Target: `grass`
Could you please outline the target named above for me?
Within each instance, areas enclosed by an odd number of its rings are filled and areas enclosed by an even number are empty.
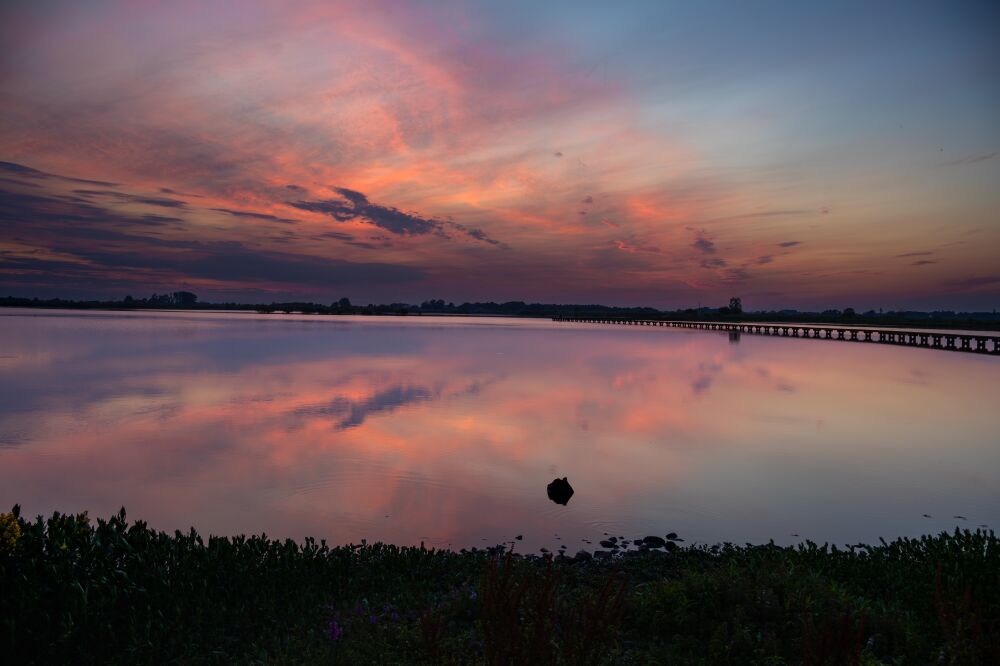
[[[807,543],[790,549],[773,545],[696,547],[588,561],[512,556],[501,548],[457,553],[378,544],[331,547],[322,542],[277,541],[263,536],[204,539],[194,532],[167,534],[126,519],[125,510],[107,520],[92,521],[84,514],[25,520],[17,508],[0,516],[0,651],[6,663],[145,664],[175,663],[682,664],[1000,664],[1000,542],[992,532],[964,531],[843,549]]]

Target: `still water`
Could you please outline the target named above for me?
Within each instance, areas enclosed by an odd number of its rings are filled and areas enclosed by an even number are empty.
[[[616,327],[501,318],[337,317],[211,313],[2,310],[0,314],[0,509],[19,503],[27,515],[84,511],[104,518],[124,505],[131,516],[164,530],[196,528],[203,533],[325,538],[332,543],[380,541],[455,548],[515,541],[519,550],[593,548],[604,533],[632,537],[676,531],[690,542],[860,542],[1000,522],[1000,359],[949,352],[815,340],[787,339],[658,328]],[[576,492],[565,507],[546,498],[546,483],[566,475]]]

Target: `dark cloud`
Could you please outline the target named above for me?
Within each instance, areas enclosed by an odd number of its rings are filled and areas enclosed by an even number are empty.
[[[78,263],[19,256],[0,256],[0,272],[11,271],[16,273],[5,277],[5,281],[30,282],[24,272],[29,271],[43,274],[48,278],[59,277],[70,283],[78,275],[91,277],[114,276],[133,271],[172,276],[176,282],[197,278],[228,282],[255,281],[313,287],[340,285],[404,282],[420,279],[423,274],[418,270],[402,266],[334,260],[293,253],[257,250],[235,242],[160,241],[148,238],[127,238],[135,243],[129,248],[104,250],[96,247],[75,247],[55,248],[62,252],[75,251],[75,255],[87,263]]]
[[[289,190],[297,192],[304,192],[307,190],[306,189],[298,185],[294,184],[288,184],[284,187]]]
[[[269,214],[235,210],[224,208],[213,208],[212,210],[225,213],[233,216],[273,221],[289,224],[293,224],[297,222],[297,220],[279,217]]]
[[[723,282],[743,282],[750,279],[750,273],[743,267],[738,267],[736,268],[729,268],[724,271]]]
[[[406,236],[434,234],[448,238],[446,228],[454,229],[475,239],[491,244],[498,245],[498,241],[490,238],[483,231],[445,220],[424,217],[402,211],[396,208],[372,203],[363,193],[346,188],[333,188],[343,199],[289,202],[289,205],[302,210],[326,214],[339,221],[346,221],[360,219],[394,234]]]
[[[397,235],[422,235],[439,231],[442,226],[442,222],[408,213],[396,209],[371,203],[364,194],[345,188],[335,188],[336,192],[341,195],[342,199],[290,202],[292,206],[306,211],[324,213],[339,221],[347,221],[359,218]]]
[[[693,247],[706,254],[711,254],[716,252],[716,248],[714,242],[702,234],[698,234],[695,241],[692,244]]]
[[[583,204],[588,204],[588,205],[593,203],[593,198],[591,195],[587,195],[582,201]]]
[[[447,223],[451,226],[473,238],[489,244],[501,246],[504,245],[496,240],[491,238],[483,231],[477,228],[468,227],[459,223],[449,222]]]
[[[937,262],[933,260],[920,260],[916,261],[911,263],[913,264],[910,265],[917,266],[921,266],[925,265],[936,264]]]
[[[715,223],[766,217],[777,217],[803,215],[813,212],[805,209],[780,209],[774,210],[754,212],[725,216],[704,220],[704,223]]]
[[[341,232],[330,231],[326,231],[318,234],[312,238],[328,238],[340,240],[345,241],[351,241],[355,240],[353,236],[349,234]]]
[[[0,190],[0,222],[6,231],[26,245],[40,247],[67,258],[55,260],[9,251],[0,256],[0,271],[5,282],[23,284],[39,283],[73,285],[84,279],[90,284],[120,282],[125,275],[132,285],[149,284],[151,279],[169,279],[176,284],[195,277],[223,282],[257,281],[308,287],[324,287],[357,283],[380,284],[420,280],[424,274],[416,268],[388,264],[353,262],[298,253],[264,250],[234,241],[201,241],[159,236],[163,227],[183,223],[180,219],[151,215],[129,215],[91,204],[70,202],[54,197],[29,195]]]
[[[563,157],[563,153],[559,151],[557,151],[552,154],[556,157],[559,158]]]
[[[711,386],[714,377],[707,375],[701,375],[694,380],[691,384],[691,388],[696,395],[701,394],[708,390]]]
[[[364,249],[375,249],[393,246],[391,242],[387,237],[372,237],[375,243],[356,240],[352,235],[340,232],[328,231],[311,236],[314,240],[335,239],[352,246]]]
[[[181,218],[151,214],[148,214],[133,218],[139,225],[150,226],[174,227],[185,222]]]
[[[802,243],[799,241],[784,241],[786,242],[781,242],[776,245],[779,247],[788,248],[797,246]]]
[[[767,264],[773,261],[773,255],[764,255],[756,258],[753,262],[754,264],[761,265]]]
[[[6,172],[9,175],[15,175],[24,178],[29,178],[37,180],[53,179],[57,179],[70,182],[106,187],[111,187],[118,186],[118,183],[69,177],[42,171],[29,167],[15,163],[0,161],[0,171]]]
[[[920,251],[918,252],[910,252],[896,255],[897,258],[906,258],[927,256],[931,256],[936,253],[933,251]]]
[[[720,257],[714,257],[710,258],[704,259],[700,262],[700,267],[708,269],[722,268],[727,266],[727,262]]]
[[[110,190],[100,190],[76,189],[72,192],[87,198],[105,198],[114,200],[123,203],[135,203],[172,208],[182,208],[187,206],[186,202],[176,199],[157,197],[149,197],[136,195]]]
[[[0,190],[0,219],[9,231],[20,231],[27,238],[38,238],[56,242],[70,238],[107,239],[109,234],[118,235],[120,229],[130,229],[136,226],[161,226],[171,223],[184,222],[178,218],[155,215],[133,215],[120,213],[98,206],[87,200],[76,197],[61,195],[52,196],[29,194]]]
[[[37,189],[43,187],[37,183],[19,180],[11,178],[0,177],[0,182],[15,185],[19,187],[27,187]]]

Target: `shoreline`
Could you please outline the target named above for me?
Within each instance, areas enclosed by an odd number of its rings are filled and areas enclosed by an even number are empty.
[[[889,329],[918,332],[946,331],[960,333],[1000,335],[1000,324],[973,320],[929,321],[922,319],[873,319],[859,315],[848,320],[813,317],[806,313],[799,317],[775,317],[772,313],[748,314],[741,317],[683,316],[615,316],[603,314],[590,314],[585,311],[578,315],[552,314],[456,313],[442,312],[382,312],[378,311],[332,312],[262,310],[252,306],[229,308],[207,306],[202,308],[168,307],[117,307],[101,305],[90,306],[70,305],[62,306],[47,304],[33,305],[4,303],[0,300],[0,316],[4,316],[3,309],[18,309],[60,312],[98,312],[119,313],[126,312],[157,313],[166,312],[204,314],[247,314],[280,318],[286,316],[340,317],[347,316],[381,318],[391,317],[404,318],[468,318],[570,321],[585,318],[612,322],[623,321],[770,325],[793,325],[817,327],[830,327],[861,330]]]

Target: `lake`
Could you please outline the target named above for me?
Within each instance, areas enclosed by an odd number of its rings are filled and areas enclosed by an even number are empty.
[[[54,311],[0,310],[0,511],[19,503],[27,515],[85,511],[104,518],[125,505],[130,515],[163,530],[195,528],[204,533],[326,538],[331,543],[375,541],[458,548],[515,541],[518,550],[595,548],[606,533],[631,538],[677,532],[690,542],[869,542],[1000,522],[1000,358],[902,347],[659,328],[606,326],[507,318],[298,316],[239,313]],[[548,500],[545,485],[566,475],[576,492],[565,507]]]

